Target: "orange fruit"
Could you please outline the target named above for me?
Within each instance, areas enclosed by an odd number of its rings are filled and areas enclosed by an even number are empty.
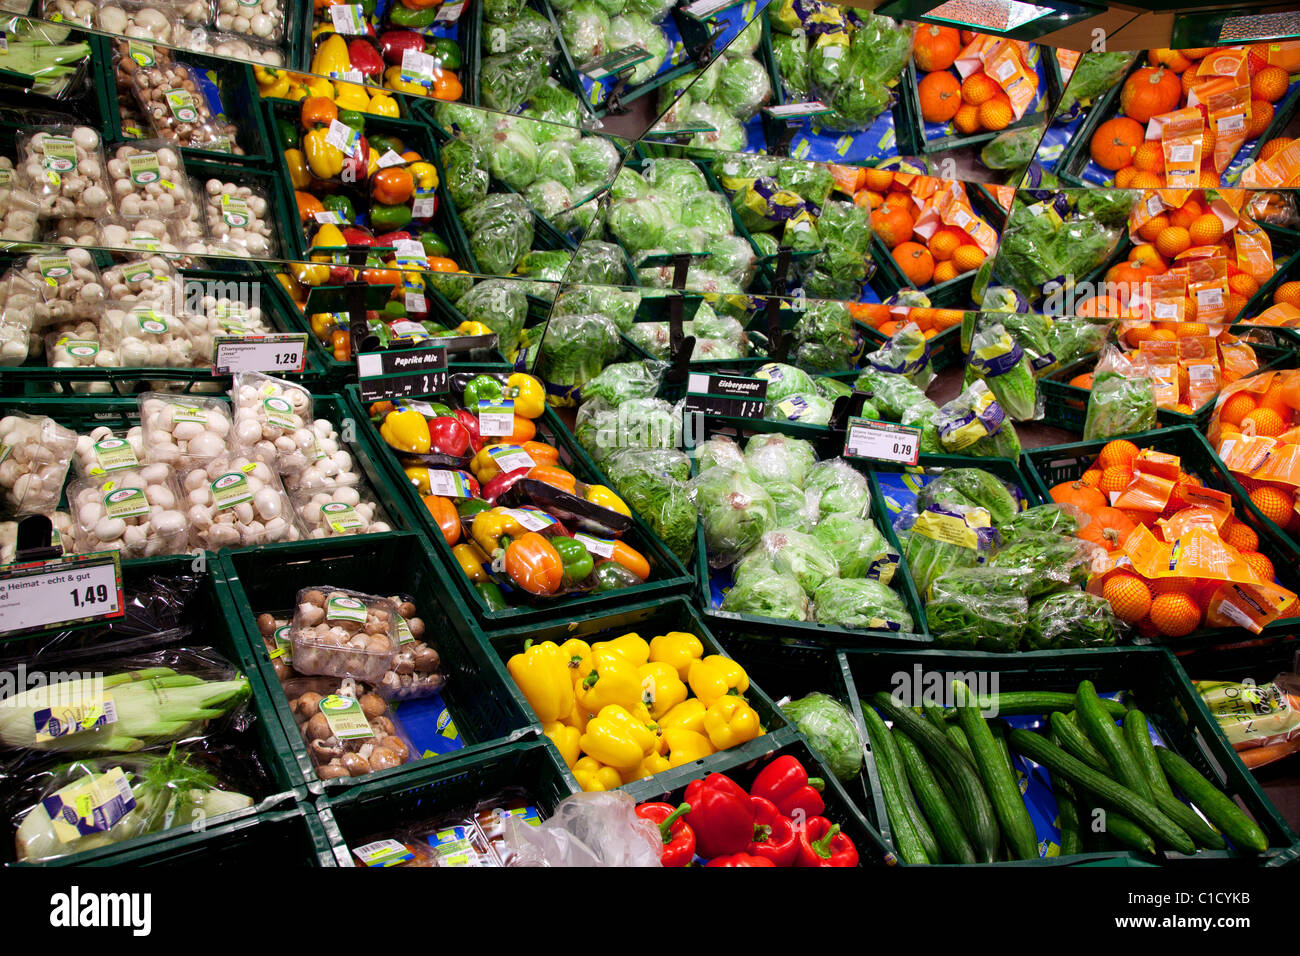
[[[1274,103],[1282,99],[1286,94],[1290,84],[1290,76],[1284,68],[1276,66],[1268,66],[1257,73],[1251,82],[1252,97]]]
[[[1130,165],[1117,170],[1115,176],[1115,186],[1118,188],[1130,188],[1133,179],[1140,171],[1134,166]]]
[[[959,274],[955,266],[951,260],[936,262],[933,274],[933,282],[940,283],[956,278]]]
[[[1229,277],[1228,284],[1231,291],[1249,298],[1258,291],[1260,284],[1253,276],[1243,272],[1239,272]]]
[[[1155,242],[1159,234],[1170,226],[1170,221],[1169,217],[1163,214],[1158,214],[1146,222],[1139,230],[1139,236],[1149,242]]]
[[[934,309],[934,327],[938,330],[943,330],[958,325],[963,321],[964,315],[963,311],[959,309]]]
[[[1235,320],[1246,305],[1248,301],[1247,297],[1234,293],[1230,293],[1225,306],[1227,319]]]
[[[1164,171],[1164,158],[1161,143],[1154,141],[1144,141],[1136,150],[1133,156],[1133,166],[1139,170],[1159,173]]]
[[[945,69],[929,73],[919,82],[917,89],[922,116],[928,122],[946,123],[954,117],[962,105],[961,86],[957,78]]]
[[[979,117],[979,107],[968,103],[962,105],[954,117],[953,121],[955,126],[960,132],[968,134],[977,132],[980,128]]]
[[[888,247],[892,249],[911,239],[913,231],[913,220],[903,209],[883,207],[871,214],[872,229]]]
[[[1174,330],[1176,337],[1180,338],[1200,336],[1205,336],[1209,334],[1208,326],[1203,323],[1197,322],[1182,322],[1177,324]]]
[[[1102,477],[1103,471],[1094,465],[1082,474],[1076,481],[1084,488],[1090,488],[1095,490],[1100,483]],[[1103,499],[1099,506],[1104,506],[1105,502]],[[1054,501],[1060,500],[1053,496]],[[1080,502],[1068,502],[1077,504]],[[1085,511],[1089,509],[1084,508]]]
[[[1136,150],[1144,141],[1144,127],[1128,116],[1111,118],[1100,125],[1094,134],[1089,145],[1091,158],[1101,167],[1108,170],[1118,170],[1131,164]]]
[[[951,259],[957,248],[968,241],[966,234],[958,230],[950,228],[944,228],[935,232],[928,244],[931,253],[937,262],[942,262]]]
[[[1160,230],[1155,239],[1156,246],[1161,255],[1171,259],[1180,253],[1191,247],[1192,241],[1189,230],[1178,226],[1170,226]]]
[[[1196,587],[1196,581],[1187,578],[1165,577],[1150,582],[1150,591],[1154,598],[1163,594],[1176,593],[1193,595]]]
[[[1159,632],[1169,637],[1182,637],[1195,631],[1201,622],[1202,612],[1200,606],[1194,598],[1184,593],[1169,593],[1158,596],[1150,605],[1150,618],[1152,623]]]
[[[1294,140],[1286,137],[1277,137],[1266,142],[1263,146],[1258,157],[1261,161],[1268,160],[1291,145]]]
[[[1170,225],[1188,228],[1204,211],[1203,207],[1193,199],[1190,199],[1181,206],[1169,213],[1168,217]]]
[[[1249,495],[1251,501],[1265,517],[1279,525],[1284,525],[1291,520],[1293,509],[1293,500],[1291,495],[1279,488],[1271,486],[1261,486],[1252,491]]]
[[[866,172],[864,183],[864,188],[880,194],[887,192],[894,182],[894,171],[869,168]]]
[[[954,266],[960,274],[978,269],[985,262],[986,254],[979,246],[968,243],[962,245],[954,252],[952,260]]]
[[[1300,308],[1300,281],[1289,281],[1278,286],[1274,293],[1274,299],[1275,303],[1283,303],[1295,306]]]
[[[1188,230],[1193,245],[1212,245],[1216,243],[1222,238],[1224,231],[1223,224],[1218,215],[1211,213],[1205,213],[1197,218]]]
[[[1282,434],[1287,428],[1287,424],[1277,411],[1269,408],[1259,407],[1246,414],[1242,420],[1243,431],[1249,431],[1244,426],[1248,423],[1253,425],[1255,434],[1268,437],[1275,437]]]
[[[1252,140],[1262,136],[1274,118],[1275,112],[1273,105],[1265,100],[1255,99],[1250,102],[1250,120],[1247,138]]]
[[[1102,448],[1098,456],[1096,465],[1104,470],[1114,467],[1119,466],[1131,471],[1135,459],[1139,453],[1139,449],[1133,442],[1123,439],[1117,439],[1108,442]]]
[[[1229,397],[1224,403],[1219,412],[1219,422],[1240,426],[1246,415],[1256,410],[1258,403],[1252,395],[1246,392],[1237,392]]]
[[[1206,170],[1202,170],[1197,181],[1197,185],[1202,188],[1217,188],[1220,183],[1219,176],[1214,172]]]
[[[946,70],[953,65],[963,46],[959,31],[952,27],[929,24],[922,24],[916,28],[913,46],[913,60],[921,71],[933,71]]]
[[[1132,179],[1130,186],[1135,189],[1154,189],[1162,187],[1164,184],[1163,175],[1144,171],[1139,171]]]
[[[978,118],[981,125],[985,130],[994,131],[1005,129],[1014,120],[1014,113],[1010,103],[996,98],[987,101],[979,106]]]
[[[1180,79],[1174,71],[1159,68],[1144,67],[1139,69],[1124,82],[1120,96],[1120,108],[1125,115],[1140,123],[1147,123],[1153,116],[1172,111],[1178,107],[1182,92]]]
[[[1275,569],[1271,560],[1266,556],[1258,552],[1243,552],[1242,556],[1258,577],[1266,582],[1272,582],[1275,578]]]
[[[1205,126],[1202,131],[1202,165],[1212,164],[1214,148],[1217,141],[1217,134],[1213,126]]]
[[[1001,87],[987,74],[980,72],[968,76],[961,84],[962,99],[969,105],[979,106],[990,100],[1001,91]]]
[[[1152,341],[1176,341],[1177,337],[1173,331],[1169,329],[1155,329],[1150,337]]]
[[[1243,553],[1258,550],[1259,540],[1257,533],[1245,523],[1235,518],[1229,518],[1221,530],[1221,537],[1225,542]]]
[[[1137,575],[1126,571],[1119,571],[1108,577],[1103,585],[1102,595],[1109,602],[1116,617],[1128,623],[1135,623],[1146,617],[1152,607],[1151,595],[1145,580]]]
[[[1069,380],[1068,384],[1072,387],[1078,388],[1086,390],[1090,390],[1093,382],[1093,373],[1084,373],[1073,377]]]
[[[1112,492],[1121,492],[1128,488],[1134,477],[1133,469],[1122,464],[1105,468],[1099,488],[1101,492],[1108,494]]]
[[[918,243],[909,241],[900,244],[893,249],[892,256],[910,282],[918,288],[929,284],[933,278],[934,260],[928,249]]]

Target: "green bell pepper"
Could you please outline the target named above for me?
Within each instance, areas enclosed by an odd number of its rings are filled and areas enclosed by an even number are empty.
[[[399,230],[405,227],[412,220],[411,208],[407,205],[388,205],[376,204],[371,207],[371,228],[377,233],[385,233]]]
[[[595,571],[596,585],[592,593],[602,593],[625,588],[643,583],[636,575],[626,568],[614,561],[605,561]]]
[[[450,70],[459,70],[462,65],[462,55],[460,47],[454,40],[445,37],[436,38],[430,43],[426,45],[426,52],[439,60],[443,68]]]
[[[295,124],[285,119],[277,118],[276,123],[276,133],[279,140],[281,150],[299,149],[299,130]]]
[[[429,409],[425,414],[426,418],[449,417],[454,417],[455,414],[450,407],[443,403],[435,402],[426,403]]]
[[[345,224],[351,224],[355,222],[355,212],[351,201],[346,197],[340,194],[332,194],[322,199],[322,205],[325,211],[335,213]]]
[[[419,234],[419,241],[423,244],[426,254],[431,257],[451,257],[451,250],[449,244],[437,233],[431,230],[425,230]]]
[[[338,110],[338,121],[346,126],[359,132],[364,133],[365,121],[365,114],[356,110]]]
[[[471,518],[478,513],[489,510],[493,507],[487,502],[479,498],[462,498],[456,500],[455,506],[458,516],[465,518]]]
[[[585,580],[593,572],[594,564],[592,556],[583,545],[574,538],[562,536],[556,536],[548,539],[562,560],[564,581],[570,585],[575,585]]]
[[[400,155],[404,150],[404,146],[399,138],[390,134],[378,133],[367,136],[368,146],[376,155],[381,156],[390,151]]]
[[[410,29],[421,29],[431,26],[434,22],[439,8],[435,6],[414,10],[399,3],[393,3],[389,9],[388,18],[391,26]]]
[[[476,375],[464,388],[464,403],[467,409],[476,410],[480,400],[496,401],[504,397],[503,387],[500,381],[488,375]]]
[[[383,319],[390,322],[404,320],[408,314],[403,301],[395,299],[390,299],[385,305],[383,310],[384,314]]]
[[[498,611],[507,609],[509,606],[499,586],[492,582],[481,582],[474,585],[475,589],[486,605],[489,611]]]

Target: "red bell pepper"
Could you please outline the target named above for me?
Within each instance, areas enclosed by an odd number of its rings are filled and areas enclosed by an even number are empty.
[[[749,846],[754,834],[754,809],[748,794],[726,775],[714,773],[701,780],[694,780],[686,787],[685,800],[692,808],[685,818],[694,830],[700,855],[709,858],[741,853]]]
[[[531,468],[520,468],[507,473],[500,473],[494,477],[483,487],[482,498],[491,504],[495,505],[499,497],[515,484],[528,476]]]
[[[414,30],[406,29],[393,29],[384,31],[379,37],[379,41],[383,54],[384,60],[393,65],[401,65],[405,52],[410,49],[421,53],[425,51],[426,41],[424,35]]]
[[[480,421],[476,414],[465,409],[458,409],[454,412],[456,418],[466,429],[470,437],[470,446],[476,453],[482,449],[483,441],[480,432]]]
[[[799,831],[799,850],[797,863],[798,867],[857,867],[859,860],[859,854],[852,840],[842,833],[838,824],[833,824],[825,817],[817,816],[811,818]]]
[[[649,820],[658,825],[664,844],[660,855],[663,867],[684,867],[692,862],[695,852],[696,840],[693,830],[681,817],[691,810],[690,804],[684,803],[675,808],[670,804],[659,802],[641,804],[634,811],[637,817]]]
[[[705,866],[710,867],[773,867],[777,866],[769,858],[743,853],[737,853],[711,859]]]
[[[384,60],[377,49],[369,40],[362,37],[353,37],[347,45],[348,57],[352,68],[359,71],[366,77],[380,76],[385,68]]]
[[[456,457],[465,455],[469,447],[469,433],[456,418],[449,416],[439,416],[428,421],[430,436],[430,447],[432,451]]]
[[[373,241],[374,246],[382,248],[390,248],[395,246],[398,241],[415,241],[417,237],[405,230],[400,230],[382,234],[375,237]]]
[[[801,814],[804,819],[820,816],[825,811],[825,805],[819,791],[825,787],[822,778],[809,778],[803,765],[792,755],[787,754],[773,759],[756,777],[750,789],[751,795],[764,797],[772,801],[783,815],[793,818]]]
[[[371,248],[376,244],[371,232],[363,228],[351,225],[340,227],[346,245],[350,247],[362,247]]]
[[[340,178],[343,183],[350,184],[363,184],[368,180],[369,162],[369,147],[367,138],[363,135],[351,156],[345,156]]]
[[[763,797],[751,796],[751,802],[755,810],[755,820],[754,835],[747,852],[751,855],[765,857],[780,867],[793,867],[799,850],[798,835],[791,820],[780,812],[774,803]]]

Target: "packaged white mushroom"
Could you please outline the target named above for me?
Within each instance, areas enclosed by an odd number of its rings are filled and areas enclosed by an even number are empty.
[[[117,147],[106,162],[119,218],[130,223],[149,218],[167,220],[187,217],[195,202],[191,184],[177,149],[161,140],[143,140]]]
[[[0,239],[30,241],[37,238],[39,227],[40,200],[31,190],[20,184],[12,162],[8,157],[0,157]]]
[[[127,304],[138,304],[146,302],[171,303],[178,293],[178,273],[174,265],[166,256],[159,254],[136,256],[131,261],[115,264],[102,272],[102,282],[109,300]]]
[[[263,192],[250,186],[211,178],[203,185],[204,207],[211,251],[252,258],[266,258],[273,255],[275,248],[269,212],[269,201]]]
[[[334,491],[301,492],[291,496],[299,518],[307,537],[315,539],[337,536],[379,533],[393,530],[380,506],[373,496],[355,487],[341,487]]]
[[[173,32],[179,28],[179,14],[170,3],[162,3],[155,0],[150,3],[143,3],[136,0],[114,0],[100,4],[96,20],[98,28],[104,32],[150,43],[172,43]]]
[[[236,373],[233,379],[231,394],[234,409],[233,448],[238,452],[272,463],[281,474],[299,474],[312,463],[317,452],[317,440],[313,425],[311,394],[301,386],[259,373]]]
[[[16,414],[0,417],[0,505],[12,514],[51,513],[58,504],[69,465],[76,448],[76,433],[47,417]]]
[[[323,674],[378,683],[390,669],[399,641],[397,622],[400,616],[397,603],[387,598],[347,590],[312,587],[298,591],[291,632],[294,668],[301,674]]]
[[[195,256],[205,254],[207,250],[201,221],[198,217],[197,207],[193,207],[194,218],[179,218],[166,219],[147,217],[130,222],[112,216],[100,220],[100,245],[106,248],[130,250],[145,255],[162,254]],[[192,260],[182,259],[179,264],[184,267],[192,264]]]
[[[210,460],[201,466],[182,472],[180,476],[182,490],[186,495],[191,546],[209,550],[233,547],[247,547],[302,539],[302,535],[290,502],[276,474],[266,463],[238,455]]]
[[[106,246],[98,219],[86,219],[75,215],[60,218],[54,221],[54,227],[49,237],[50,241],[66,246],[97,247]]]
[[[66,249],[54,253],[29,256],[10,269],[6,281],[0,284],[0,311],[16,310],[19,315],[26,315],[32,328],[38,329],[55,322],[96,318],[100,314],[106,299],[101,277],[88,251],[81,249]]]
[[[0,367],[14,367],[22,365],[27,359],[32,349],[33,333],[26,318],[19,315],[16,309],[0,312]]]
[[[284,38],[285,13],[280,0],[217,0],[214,23],[218,30],[230,33],[253,36],[263,41],[278,42]]]
[[[183,316],[197,355],[203,355],[207,361],[212,359],[215,339],[219,336],[244,336],[269,334],[275,331],[267,323],[262,309],[255,305],[251,306],[242,300],[205,294],[199,303]],[[189,290],[187,286],[187,309]]]
[[[111,199],[99,133],[89,126],[38,126],[34,132],[21,138],[19,144],[24,182],[38,199],[40,218],[58,218],[76,215],[85,218],[97,218],[111,211]]]
[[[196,356],[183,322],[175,316],[151,305],[122,305],[114,303],[106,307],[101,324],[101,344],[115,352],[121,368],[189,368],[196,364]]]
[[[243,154],[236,141],[236,126],[218,120],[200,82],[191,67],[174,59],[170,51],[163,47],[152,47],[152,63],[142,64],[143,56],[134,57],[128,53],[127,43],[118,41],[116,59],[119,81],[131,86],[140,103],[142,111],[151,124],[156,136],[180,146]]]
[[[73,464],[78,477],[100,479],[120,473],[140,470],[144,457],[144,437],[142,425],[135,425],[123,431],[116,432],[106,426],[98,426],[77,437],[76,454]],[[164,473],[170,473],[170,465],[163,465],[168,471]]]
[[[224,457],[227,453],[227,442],[232,426],[228,405],[223,400],[170,395],[149,391],[140,397],[141,425],[143,430],[145,461],[175,465]]]
[[[300,677],[284,681],[283,688],[318,776],[322,780],[362,776],[402,765],[412,756],[411,746],[404,738],[387,701],[352,678],[334,679]]]
[[[52,524],[51,545],[61,550],[65,550],[65,541],[70,551],[74,538],[73,523],[70,515],[63,511],[56,511],[49,516]],[[13,563],[16,559],[18,520],[0,521],[0,564]]]
[[[340,489],[355,488],[361,484],[361,476],[350,450],[345,446],[333,424],[325,419],[318,419],[311,425],[316,438],[315,452],[309,465],[300,472],[284,476],[285,488],[294,496],[319,492],[335,493]]]
[[[186,552],[189,537],[183,499],[168,466],[153,463],[133,471],[126,471],[101,479],[87,478],[75,480],[67,489],[75,527],[76,552],[81,553],[118,550],[127,560]]]
[[[84,328],[78,327],[72,331],[48,333],[45,337],[45,351],[46,363],[49,367],[61,369],[82,368],[119,368],[117,351],[102,347],[97,329],[92,323],[86,323]]]
[[[191,31],[189,40],[182,45],[191,50],[230,59],[235,59],[265,66],[278,67],[284,65],[284,56],[274,42],[263,42],[253,36],[209,29]]]

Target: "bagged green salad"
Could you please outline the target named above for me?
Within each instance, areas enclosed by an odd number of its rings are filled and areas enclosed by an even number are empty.
[[[1086,584],[1090,575],[1095,546],[1080,539],[1052,533],[1026,534],[1000,546],[989,561],[989,566],[1023,574],[1026,580],[1026,596],[1031,599],[1057,590],[1082,588]]]
[[[837,562],[841,577],[846,579],[871,577],[887,584],[891,582],[898,565],[899,555],[890,545],[871,519],[840,513],[832,513],[823,517],[812,530],[812,535]]]
[[[700,513],[710,567],[720,568],[728,566],[759,543],[762,535],[775,527],[775,504],[764,488],[745,470],[721,467],[714,467],[691,479],[689,486],[691,497]]]
[[[755,478],[765,484],[771,481],[784,481],[803,487],[816,463],[816,455],[812,445],[805,440],[793,438],[778,433],[753,435],[748,441],[743,453],[744,461]]]
[[[985,321],[974,333],[968,358],[970,369],[982,378],[1008,416],[1014,421],[1027,421],[1042,418],[1044,413],[1044,401],[1038,389],[1029,358],[998,321]]]
[[[1111,646],[1117,643],[1119,636],[1119,626],[1109,601],[1102,597],[1080,590],[1050,594],[1030,604],[1025,632],[1026,650],[1041,650]]]
[[[729,612],[797,621],[809,621],[809,603],[804,590],[792,575],[776,573],[770,566],[738,574],[736,581],[724,596],[720,609]]]
[[[976,468],[949,468],[923,486],[917,496],[915,507],[918,513],[935,506],[958,505],[968,508],[981,508],[988,512],[994,527],[1000,528],[1012,521],[1019,511],[1019,502],[1002,481],[988,471]]]
[[[922,595],[928,594],[932,585],[956,569],[972,567],[986,563],[994,543],[995,533],[988,511],[982,507],[973,507],[956,504],[937,504],[919,511],[907,533],[904,549],[904,556],[916,587]]]
[[[1152,381],[1114,346],[1107,346],[1097,364],[1089,396],[1083,436],[1085,441],[1120,436],[1148,430],[1156,427],[1157,405]]]
[[[821,692],[814,692],[800,699],[789,701],[780,705],[781,712],[795,724],[814,750],[841,781],[850,781],[860,773],[863,760],[863,740],[856,722],[846,708],[832,697]]]
[[[921,391],[927,388],[935,376],[930,358],[929,342],[916,324],[910,322],[899,330],[874,352],[867,355],[866,360],[870,366],[882,372],[904,376]]]
[[[871,503],[871,495],[866,477],[842,458],[835,458],[816,463],[810,470],[804,488],[818,521],[832,514],[846,515],[857,519],[867,516]]]
[[[839,576],[840,570],[837,560],[825,549],[816,537],[789,528],[778,528],[763,534],[759,546],[777,573],[793,575],[807,594],[812,595],[824,582]]]
[[[1029,603],[1024,593],[1024,578],[1020,573],[997,568],[967,566],[948,569],[929,584],[925,602],[928,627],[937,644],[944,647],[999,652],[1013,652],[1019,648],[1028,623]]]
[[[881,582],[870,578],[849,579],[831,578],[820,585],[813,594],[813,604],[817,622],[828,625],[854,629],[911,632],[914,628],[914,622],[900,595]]]

